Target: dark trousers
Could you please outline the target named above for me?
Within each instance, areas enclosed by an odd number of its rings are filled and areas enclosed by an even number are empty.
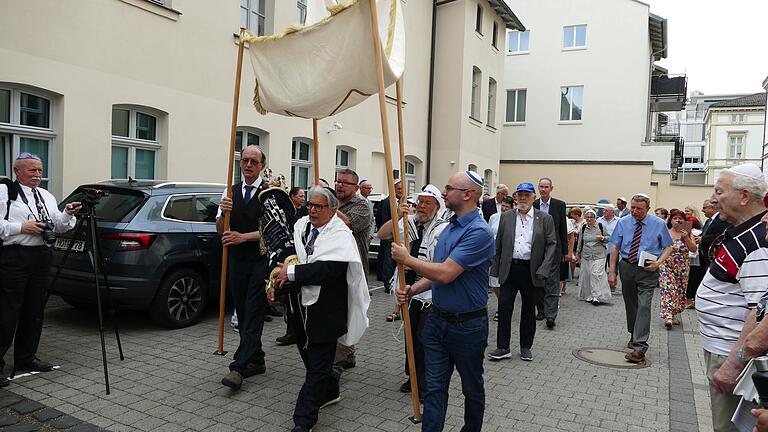
[[[532,283],[529,264],[511,264],[508,277],[500,289],[498,317],[497,348],[509,349],[511,334],[511,322],[515,300],[519,290],[522,300],[521,318],[519,327],[521,348],[532,348],[536,329],[535,312],[535,304],[537,297],[536,291],[542,291],[542,289],[534,287]]]
[[[300,307],[296,297],[292,296],[293,306],[299,308],[291,313],[288,324],[296,339],[298,349],[306,370],[305,381],[300,390],[293,416],[294,424],[311,430],[317,422],[320,407],[326,402],[335,398],[339,395],[339,384],[340,376],[333,369],[334,358],[336,351],[336,341],[321,343],[308,342],[301,317]]]
[[[0,369],[5,366],[4,355],[14,342],[14,365],[30,362],[34,357],[38,348],[43,324],[44,310],[48,295],[50,280],[51,250],[45,247],[20,246],[13,245],[0,248]]]
[[[703,279],[708,268],[704,265],[700,266],[690,266],[687,289],[686,294],[686,298],[691,300],[695,299],[697,290]]]
[[[426,387],[424,364],[424,351],[421,336],[428,317],[429,309],[426,304],[417,299],[412,299],[409,305],[409,314],[414,354],[416,374],[418,387],[420,391],[420,395],[423,397],[423,392]],[[410,375],[408,358],[406,353],[405,362],[405,371],[406,375]]]
[[[638,266],[622,259],[619,263],[620,270],[619,274],[622,285],[622,294],[624,299],[628,332],[632,335],[634,350],[646,353],[649,347],[648,343],[650,332],[650,324],[653,293],[659,282],[659,270],[649,272]]]
[[[462,392],[465,398],[464,405],[464,425],[461,429],[462,432],[480,432],[483,423],[485,400],[483,370],[484,351],[487,346],[488,326],[488,317],[485,315],[458,323],[451,323],[430,313],[422,334],[422,342],[425,350],[426,386],[424,401],[422,432],[436,432],[443,431],[448,402],[448,391],[451,378],[455,366],[461,378]]]
[[[264,364],[265,353],[262,349],[261,337],[263,332],[264,320],[268,305],[264,288],[267,269],[267,259],[254,260],[244,260],[232,258],[229,263],[229,284],[238,318],[240,342],[233,357],[233,361],[229,366],[230,370],[242,372],[247,369],[249,363],[258,364]]]

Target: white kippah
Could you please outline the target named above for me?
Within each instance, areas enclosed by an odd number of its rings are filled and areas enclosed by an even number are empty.
[[[733,174],[742,176],[747,177],[758,180],[764,180],[764,176],[762,171],[759,167],[754,164],[750,163],[744,163],[746,164],[738,165],[728,169]]]
[[[469,179],[477,185],[482,187],[484,183],[482,179],[479,175],[479,174],[473,171],[467,170],[465,173]]]

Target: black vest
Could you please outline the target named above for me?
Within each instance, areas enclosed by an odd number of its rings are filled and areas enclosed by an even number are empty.
[[[233,207],[230,218],[230,230],[242,233],[247,233],[259,230],[259,220],[262,214],[263,208],[258,198],[258,194],[264,189],[265,183],[263,180],[260,186],[252,191],[251,199],[247,205],[245,203],[242,190],[243,185],[242,182],[236,184],[232,186],[232,193]],[[251,241],[237,245],[229,246],[229,254],[233,259],[244,260],[253,260],[265,259],[261,252],[260,242]]]

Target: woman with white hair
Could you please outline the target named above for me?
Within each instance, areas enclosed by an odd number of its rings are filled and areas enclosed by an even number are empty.
[[[597,223],[597,214],[592,208],[587,208],[584,212],[584,218],[585,222],[580,231],[576,248],[576,261],[581,261],[581,271],[579,281],[580,290],[579,299],[584,300],[596,306],[607,303],[612,297],[605,270],[605,262],[607,254],[606,245],[610,238],[601,223]]]

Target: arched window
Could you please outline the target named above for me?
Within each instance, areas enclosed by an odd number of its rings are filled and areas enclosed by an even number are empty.
[[[159,155],[161,148],[161,125],[166,116],[164,112],[148,107],[129,105],[114,105],[112,109],[112,120],[111,179],[132,179],[150,180],[157,179]]]
[[[483,192],[489,194],[491,194],[493,180],[494,174],[493,170],[489,169],[486,169],[484,173],[484,181]]]
[[[311,178],[313,169],[312,160],[312,140],[308,138],[296,137],[292,139],[291,174],[291,187],[299,187],[305,190],[315,181]]]
[[[416,168],[417,162],[410,158],[406,158],[405,163],[405,187],[406,185],[405,193],[409,196],[417,192],[417,181]]]
[[[29,152],[40,156],[43,166],[43,178],[41,184],[43,188],[49,189],[52,144],[55,137],[53,120],[54,106],[52,95],[41,89],[11,84],[0,83],[0,156],[2,160],[0,167],[0,177],[13,178],[12,164],[14,159],[22,152]]]
[[[345,169],[355,169],[355,160],[356,152],[354,148],[347,146],[340,145],[336,147],[336,172]]]

